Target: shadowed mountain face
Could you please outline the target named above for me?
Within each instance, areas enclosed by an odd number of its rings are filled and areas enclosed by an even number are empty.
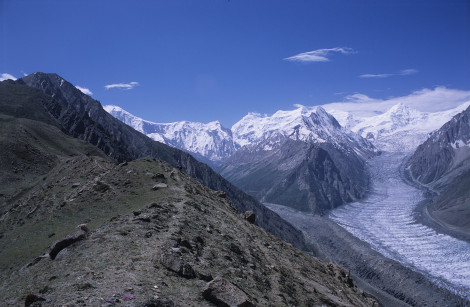
[[[235,303],[242,306],[307,305],[375,306],[376,302],[355,286],[348,271],[336,265],[325,263],[302,252],[253,224],[235,209],[223,193],[209,189],[170,164],[149,157],[119,164],[94,146],[65,134],[69,130],[59,126],[64,114],[77,114],[57,107],[57,117],[51,117],[47,109],[55,103],[55,99],[17,82],[1,82],[0,87],[0,164],[0,296],[5,306],[109,306],[121,303],[127,306],[211,306]],[[94,135],[89,126],[79,133],[82,137]]]
[[[470,107],[457,115],[438,130],[433,133],[423,144],[419,146],[407,163],[411,176],[416,180],[422,183],[438,188],[445,185],[447,180],[454,177],[458,173],[470,168]]]
[[[310,144],[306,142],[284,139],[274,148],[268,151],[260,150],[255,147],[247,146],[241,149],[227,161],[219,170],[223,176],[248,193],[265,202],[281,204],[301,210],[322,214],[328,210],[358,199],[364,197],[368,184],[368,177],[364,172],[364,161],[356,155],[348,155],[329,144]]]
[[[103,110],[99,102],[84,94],[59,76],[55,74],[36,73],[14,82],[9,82],[0,90],[5,92],[17,91],[21,93],[31,91],[31,88],[36,88],[45,94],[38,101],[49,117],[48,122],[54,122],[68,135],[82,139],[96,146],[112,158],[118,161],[130,161],[138,158],[150,156],[168,162],[173,166],[180,168],[189,175],[212,189],[224,191],[235,207],[241,212],[252,210],[256,212],[256,223],[275,235],[299,247],[305,246],[302,233],[283,220],[276,214],[265,207],[252,197],[247,195],[224,179],[205,164],[199,162],[187,153],[152,140],[116,119]],[[40,91],[35,91],[33,95],[39,95]],[[27,113],[23,116],[34,116]]]
[[[407,166],[411,177],[418,182],[438,192],[439,195],[435,197],[432,203],[428,208],[430,214],[442,223],[455,228],[466,231],[470,231],[470,191],[469,187],[470,169],[470,107],[457,115],[438,130],[433,133],[426,142],[419,146],[407,163]]]

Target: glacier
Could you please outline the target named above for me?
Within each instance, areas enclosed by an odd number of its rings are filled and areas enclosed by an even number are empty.
[[[388,152],[368,160],[367,167],[371,175],[372,183],[369,196],[360,201],[347,204],[330,212],[329,218],[358,238],[369,243],[371,247],[382,254],[426,275],[438,285],[444,287],[461,296],[470,299],[470,243],[437,232],[433,229],[418,222],[415,217],[414,213],[418,203],[424,200],[423,191],[406,183],[400,176],[400,166],[407,153],[393,152]]]

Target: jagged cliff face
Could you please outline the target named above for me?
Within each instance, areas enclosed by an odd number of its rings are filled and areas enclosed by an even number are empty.
[[[428,208],[428,212],[441,223],[450,227],[468,232],[470,231],[470,191],[469,187],[470,179],[470,107],[457,115],[430,136],[428,140],[421,145],[417,149],[407,162],[407,169],[411,177],[418,182],[438,193],[433,198]]]
[[[40,90],[47,95],[40,101],[46,112],[67,134],[84,140],[98,147],[109,156],[118,161],[128,161],[143,157],[150,156],[168,162],[174,167],[178,167],[194,178],[213,189],[224,191],[237,209],[241,212],[252,210],[256,212],[256,223],[272,233],[299,247],[304,245],[303,237],[301,233],[274,213],[266,208],[255,199],[247,195],[224,179],[205,164],[199,162],[190,155],[182,151],[152,140],[146,136],[126,125],[112,116],[104,110],[99,103],[81,92],[72,85],[55,74],[36,73],[15,82],[13,90],[23,91],[21,83]]]
[[[457,174],[470,169],[470,107],[457,115],[435,132],[421,145],[417,149],[407,163],[411,176],[416,180],[424,184],[428,184],[437,187],[446,185],[447,178],[453,178]]]

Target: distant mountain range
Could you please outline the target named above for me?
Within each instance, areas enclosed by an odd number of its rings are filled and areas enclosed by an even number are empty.
[[[145,134],[152,139],[189,152],[201,161],[217,164],[224,160],[233,154],[239,147],[233,140],[232,132],[228,129],[223,127],[218,121],[211,122],[206,124],[195,122],[184,121],[171,123],[154,123],[137,117],[117,106],[108,105],[103,108],[116,118],[140,132]]]
[[[263,201],[284,204],[306,211],[321,213],[328,209],[336,207],[344,203],[363,197],[368,184],[367,176],[363,172],[364,161],[378,152],[372,144],[357,134],[340,126],[334,117],[329,114],[321,107],[311,108],[301,107],[292,111],[279,111],[270,117],[251,113],[244,117],[233,126],[231,130],[222,127],[218,121],[207,124],[183,122],[165,124],[161,123],[154,123],[138,118],[116,106],[105,106],[105,110],[120,120],[154,139],[187,151],[203,161],[207,161],[227,179],[248,193]],[[315,165],[320,166],[310,170]]]
[[[153,139],[188,152],[198,159],[210,165],[227,179],[245,191],[262,201],[283,204],[302,210],[320,213],[343,204],[364,197],[368,184],[368,176],[363,172],[365,161],[380,151],[394,151],[411,152],[428,137],[431,132],[437,129],[470,104],[466,103],[456,108],[440,112],[428,113],[416,110],[399,103],[383,113],[367,117],[362,117],[355,113],[332,110],[330,115],[323,107],[309,107],[301,106],[291,111],[278,111],[271,116],[249,113],[229,129],[224,127],[217,121],[206,124],[191,122],[155,123],[141,119],[116,106],[104,106],[105,110],[120,120]]]
[[[351,112],[331,111],[332,114],[337,118],[341,125],[352,130],[368,140],[381,150],[388,151],[413,152],[419,145],[425,141],[431,132],[439,128],[447,122],[454,116],[469,106],[470,101],[455,108],[444,111],[431,113],[418,111],[409,107],[402,103],[398,103],[385,112],[376,116],[364,117],[359,116]]]

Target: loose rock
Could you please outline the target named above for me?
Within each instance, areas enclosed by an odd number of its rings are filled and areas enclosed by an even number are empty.
[[[159,190],[159,189],[168,187],[168,185],[164,183],[158,183],[154,185],[152,189],[155,190]]]
[[[83,224],[78,226],[80,226],[80,231],[77,232],[53,243],[53,244],[50,249],[49,256],[52,260],[54,260],[59,252],[76,242],[82,240],[86,238],[89,232],[85,225]]]
[[[188,279],[197,277],[196,276],[196,274],[193,269],[191,265],[187,263],[184,263],[178,258],[172,254],[162,254],[161,259],[161,261],[160,261],[163,266],[169,270],[174,272],[183,277]]]
[[[244,292],[224,278],[218,276],[208,283],[202,293],[203,297],[209,301],[219,306],[254,307],[255,305],[249,301],[247,296]]]
[[[247,211],[244,213],[243,214],[244,219],[248,221],[250,223],[254,224],[256,219],[256,214],[254,212],[250,210],[251,211]]]

